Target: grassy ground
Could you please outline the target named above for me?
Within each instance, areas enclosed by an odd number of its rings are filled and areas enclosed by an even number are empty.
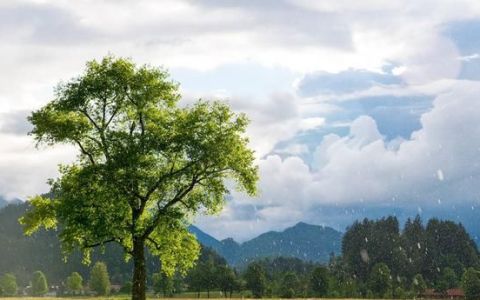
[[[0,297],[0,299],[9,300],[105,300],[129,300],[131,296],[125,295],[114,295],[116,296],[104,297],[10,297],[4,298]],[[174,298],[161,298],[150,296],[146,297],[149,299],[168,300],[176,300],[180,299],[185,300],[199,300],[196,296],[192,296],[187,294],[183,295],[179,295]],[[338,299],[328,298],[327,300],[366,300],[364,299]],[[204,296],[202,292],[200,300],[206,300],[206,292]],[[303,298],[297,298],[293,299],[288,300],[307,300],[308,299]],[[242,299],[242,297],[236,297],[235,296],[231,299]],[[226,300],[231,298],[222,298],[218,297],[215,299],[224,299]],[[382,300],[380,299],[368,299],[371,300]],[[307,298],[311,300],[315,298]],[[268,299],[267,297],[262,299]],[[393,298],[388,300],[394,300]],[[315,299],[320,299],[319,297]],[[275,299],[278,300],[278,298]]]
[[[71,297],[73,298],[65,297],[8,297],[4,298],[0,297],[0,299],[11,300],[105,300],[126,300],[131,298],[127,296],[112,296],[110,297]],[[199,298],[194,297],[186,298],[182,297],[168,298],[162,298],[148,297],[148,299],[164,299],[173,300],[177,299],[188,300],[198,300]],[[355,299],[335,299],[338,300],[357,300]],[[300,299],[305,300],[305,298],[299,298],[297,299],[288,299],[291,300],[298,300]],[[215,299],[224,299],[226,300],[231,298],[217,298]],[[206,297],[199,299],[203,300],[207,299]],[[233,299],[243,299],[241,298],[232,298]],[[363,299],[356,299],[359,300],[365,300]],[[262,299],[268,299],[267,297]],[[308,298],[310,300],[313,298]],[[373,299],[368,299],[371,300]]]

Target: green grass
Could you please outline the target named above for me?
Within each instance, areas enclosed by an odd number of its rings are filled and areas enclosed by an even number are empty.
[[[5,300],[129,300],[131,299],[130,295],[125,294],[117,295],[119,294],[106,297],[81,296],[71,297],[66,296],[64,297],[31,297],[27,296],[23,297],[6,297],[4,298],[0,297],[0,299]],[[186,293],[176,294],[173,298],[157,296],[150,294],[146,295],[148,300],[173,300],[177,299],[188,300],[199,300],[197,297],[197,293],[191,292]],[[219,291],[210,292],[210,298],[217,299],[224,299],[226,300],[231,298],[224,298]],[[245,295],[248,293],[243,294],[238,293],[233,293],[232,299],[252,299]],[[343,298],[323,298],[326,300],[367,300],[365,299]],[[207,292],[200,292],[200,300],[206,300],[207,298]],[[291,300],[307,300],[307,298],[292,298]],[[308,298],[308,300],[317,299],[322,299],[320,298]],[[370,300],[383,300],[381,299],[367,299]],[[265,299],[273,299],[271,298],[262,298]],[[275,299],[281,299],[276,297]],[[388,299],[391,300],[396,300],[394,299]]]

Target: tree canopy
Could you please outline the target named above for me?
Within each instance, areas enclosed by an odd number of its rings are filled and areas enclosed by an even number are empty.
[[[82,290],[83,286],[83,279],[81,275],[77,272],[71,272],[73,273],[69,276],[67,278],[66,282],[67,288],[70,292],[74,293],[79,292]]]
[[[90,279],[89,283],[90,289],[98,295],[107,295],[110,293],[110,289],[111,285],[108,272],[107,267],[104,262],[97,262],[93,267],[90,274]]]
[[[163,272],[170,276],[176,270],[184,271],[191,267],[198,255],[199,247],[193,235],[187,231],[188,220],[198,212],[215,213],[221,209],[231,184],[250,195],[255,195],[258,176],[253,151],[248,148],[248,140],[244,135],[248,122],[245,115],[233,113],[226,103],[201,101],[180,107],[178,85],[170,80],[166,71],[146,65],[138,67],[130,60],[109,56],[100,61],[89,61],[84,74],[58,86],[53,100],[42,108],[32,113],[29,119],[33,126],[32,134],[39,145],[70,144],[79,150],[78,160],[71,164],[60,166],[60,177],[50,181],[51,189],[50,198],[37,196],[30,199],[31,208],[21,220],[28,235],[43,227],[50,229],[61,223],[59,236],[66,254],[77,248],[83,249],[87,263],[91,248],[113,242],[117,242],[134,261],[133,295],[140,295],[138,299],[144,299],[145,281],[144,246],[161,259]]]
[[[17,283],[16,278],[13,274],[7,273],[0,277],[0,295],[5,296],[13,296],[17,294]]]
[[[45,295],[48,291],[48,287],[47,280],[43,272],[41,271],[36,271],[33,273],[32,280],[32,294],[35,296],[41,296]]]

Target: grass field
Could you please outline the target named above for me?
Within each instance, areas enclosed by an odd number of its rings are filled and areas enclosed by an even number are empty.
[[[113,296],[109,297],[6,297],[4,298],[0,297],[0,299],[11,300],[104,300],[102,299],[108,300],[128,300],[131,298],[128,296]],[[199,298],[193,297],[189,298],[181,297],[169,298],[147,297],[147,299],[158,299],[174,300],[176,299],[189,300],[208,299],[205,297]],[[366,300],[362,299],[344,298],[340,299],[328,298],[330,300]],[[234,298],[214,298],[217,299],[244,299],[242,298],[238,298],[232,297]],[[307,299],[307,298],[292,298],[291,300],[303,300]],[[320,298],[309,298],[309,300],[316,299],[322,299]],[[367,299],[370,300],[383,300],[381,299]],[[264,299],[270,299],[268,298],[261,298]],[[273,299],[279,299],[278,297]],[[396,300],[394,299],[388,299],[391,300]]]
[[[130,295],[113,295],[115,296],[103,297],[81,297],[83,296],[75,297],[13,297],[8,297],[4,298],[0,297],[0,299],[11,300],[105,300],[130,300]],[[183,294],[177,296],[173,298],[154,297],[153,295],[148,295],[147,299],[156,300],[173,300],[177,299],[188,300],[203,300],[208,299],[205,292],[205,296],[201,292],[201,298],[197,298],[196,295],[188,297],[188,294],[183,295]],[[327,300],[364,300],[366,299],[345,298],[322,298]],[[252,299],[248,298],[236,297],[235,296],[231,298],[210,297],[210,298],[221,299]],[[321,298],[294,298],[290,299],[291,300],[304,300],[323,299]],[[281,299],[279,298],[261,298],[264,299]],[[385,300],[383,299],[367,299],[370,300]],[[396,300],[394,299],[387,299],[390,300]],[[440,298],[436,300],[441,300]]]

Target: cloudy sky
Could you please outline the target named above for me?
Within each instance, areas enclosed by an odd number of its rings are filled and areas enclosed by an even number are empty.
[[[185,100],[200,98],[227,100],[235,110],[247,113],[252,122],[248,132],[252,146],[256,151],[261,177],[259,198],[249,198],[233,192],[220,216],[197,218],[198,226],[218,238],[231,236],[241,241],[268,230],[280,230],[299,221],[331,226],[342,231],[353,219],[395,214],[402,218],[420,213],[424,218],[434,215],[457,219],[473,230],[480,192],[480,2],[475,0],[427,0],[423,1],[355,0],[318,1],[298,0],[236,0],[86,1],[7,0],[0,3],[0,196],[8,199],[21,198],[48,191],[45,179],[56,176],[57,164],[71,161],[75,156],[74,150],[66,147],[36,149],[28,136],[29,126],[25,119],[31,110],[41,107],[51,99],[55,85],[80,73],[86,61],[109,53],[133,58],[136,62],[164,66],[180,84]]]

